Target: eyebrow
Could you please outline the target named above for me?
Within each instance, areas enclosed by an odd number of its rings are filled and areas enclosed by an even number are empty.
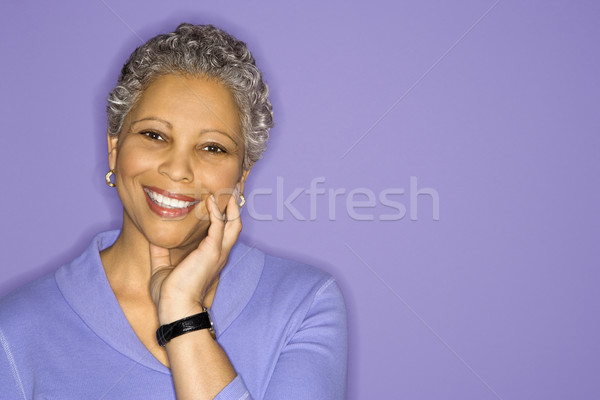
[[[171,130],[172,128],[172,124],[169,122],[165,120],[159,118],[153,117],[144,117],[146,118],[142,118],[131,123],[131,126],[143,121],[149,121],[147,120],[153,121],[157,121],[163,123],[169,127]]]
[[[200,131],[199,134],[202,134],[212,132],[216,132],[224,135],[230,138],[235,145],[237,149],[239,146],[238,140],[228,133],[227,132],[216,129],[207,128]]]
[[[172,124],[168,121],[155,117],[146,117],[132,122],[130,126],[131,127],[140,122],[147,121],[157,121],[162,123],[166,125],[169,129],[173,129]],[[200,131],[199,134],[204,134],[210,132],[215,132],[220,133],[230,138],[238,148],[239,145],[238,140],[228,133],[224,131],[217,129],[207,128]]]

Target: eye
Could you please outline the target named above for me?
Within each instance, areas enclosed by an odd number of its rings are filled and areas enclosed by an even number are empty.
[[[164,140],[161,135],[153,131],[144,131],[139,133],[142,135],[147,136],[150,140],[164,141]]]
[[[217,144],[212,143],[214,144],[209,144],[202,147],[202,150],[211,153],[219,154],[220,153],[226,153],[228,152],[219,145]]]

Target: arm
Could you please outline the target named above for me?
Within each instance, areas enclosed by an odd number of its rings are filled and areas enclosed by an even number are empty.
[[[2,389],[2,395],[12,399],[26,399],[25,393],[18,370],[13,358],[8,341],[7,341],[1,328],[0,329],[0,372],[0,386]]]
[[[316,293],[309,308],[298,318],[302,321],[296,325],[295,331],[289,333],[286,342],[278,355],[278,359],[264,394],[259,399],[266,400],[302,400],[306,399],[317,400],[341,400],[346,398],[347,363],[347,329],[345,305],[342,294],[334,280],[330,277]],[[238,377],[215,398],[220,400],[239,399],[250,399],[241,377]]]
[[[346,312],[342,295],[334,280],[330,279],[319,291],[316,295],[313,303],[298,331],[293,335],[281,353],[270,383],[266,391],[265,400],[285,399],[290,400],[300,399],[323,400],[341,400],[346,398],[347,361],[347,335]]]
[[[344,399],[346,387],[347,330],[345,308],[342,296],[334,281],[330,278],[315,295],[312,303],[296,332],[292,334],[282,350],[270,380],[264,399],[328,399]],[[251,399],[242,379],[236,373],[223,350],[205,329],[177,337],[166,345],[178,399]],[[191,253],[177,268],[170,265],[168,254],[161,253],[162,249],[151,247],[153,275],[152,294],[159,297],[158,308],[160,324],[165,324],[202,311],[202,299],[178,295],[182,290],[174,290],[175,285],[166,286],[159,277],[176,272],[182,272],[187,265],[192,265],[197,272],[210,258],[210,252],[201,244],[198,250],[205,250]],[[235,203],[227,205],[228,222],[221,234],[225,254],[228,255],[242,226],[239,220],[239,210]],[[219,238],[219,229],[223,229],[223,221],[213,221],[214,216],[211,211],[211,224],[207,238]],[[219,273],[227,258],[223,262],[212,260],[207,264],[220,265],[217,269]],[[179,284],[185,287],[190,280],[188,275],[182,275],[186,278]],[[236,234],[228,239],[227,229]],[[228,210],[237,210],[237,216]],[[215,205],[209,205],[209,211]],[[159,287],[155,282],[162,282]]]
[[[204,329],[182,335],[171,340],[166,347],[174,382],[177,399],[212,399],[227,385],[236,377],[236,373],[227,356],[221,347],[206,328]],[[201,306],[197,309],[183,308],[191,311],[186,315],[192,315],[203,311]]]
[[[206,294],[214,285],[228,258],[229,253],[241,230],[241,224],[236,192],[229,200],[227,207],[227,223],[223,220],[216,202],[212,196],[206,200],[211,222],[207,235],[195,250],[176,266],[171,265],[169,250],[150,244],[152,276],[150,287],[151,294],[157,308],[160,325],[167,324],[188,316],[202,312]],[[225,352],[213,338],[208,330],[204,329],[182,335],[171,340],[166,346],[167,353],[173,377],[176,395],[179,400],[192,399],[212,399],[235,379],[236,374]]]
[[[261,399],[266,400],[299,400],[303,399],[320,400],[342,400],[346,398],[347,362],[347,327],[345,306],[342,294],[334,280],[330,278],[322,286],[314,296],[312,303],[295,332],[291,334],[280,354],[265,394]],[[215,399],[222,400],[252,400],[241,377],[237,376]]]

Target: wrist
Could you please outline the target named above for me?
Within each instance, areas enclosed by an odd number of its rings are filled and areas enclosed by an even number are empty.
[[[203,312],[185,317],[168,324],[161,325],[156,332],[157,343],[162,346],[166,346],[173,338],[176,338],[182,335],[192,333],[201,330],[206,330],[214,340],[215,336],[213,323],[208,309],[204,308]]]
[[[159,324],[162,325],[168,324],[186,317],[203,312],[205,308],[198,301],[161,301],[157,310],[158,314]]]

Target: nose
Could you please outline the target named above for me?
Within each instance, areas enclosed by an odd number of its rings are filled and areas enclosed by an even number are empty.
[[[172,180],[177,182],[181,181],[188,182],[192,182],[194,179],[194,174],[192,166],[192,156],[183,151],[178,151],[174,149],[169,152],[159,166],[159,173],[160,173],[168,177]]]

